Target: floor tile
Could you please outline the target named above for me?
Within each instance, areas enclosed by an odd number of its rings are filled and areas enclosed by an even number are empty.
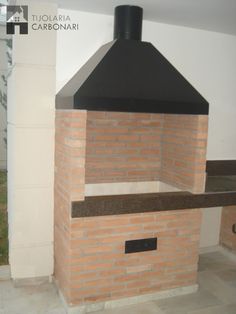
[[[154,303],[156,302],[149,302],[145,303],[128,306],[126,306],[119,308],[95,312],[97,314],[166,314]]]
[[[235,269],[231,269],[223,270],[215,272],[216,276],[220,278],[222,280],[228,283],[232,283],[235,282],[236,284],[236,267]]]
[[[200,287],[204,288],[206,290],[219,299],[222,303],[226,304],[235,303],[236,295],[236,289],[228,284],[227,282],[221,279],[213,272],[203,271],[205,272],[200,272],[198,275],[198,280]]]
[[[193,311],[192,311],[187,314],[235,314],[236,312],[236,304],[229,304],[231,305],[221,306],[206,308],[201,310]]]
[[[207,271],[205,270],[212,271],[216,271],[223,270],[236,267],[235,266],[235,262],[231,260],[225,256],[220,252],[211,252],[213,253],[209,253],[201,254],[199,260],[199,271]]]
[[[201,309],[205,307],[221,305],[222,303],[219,299],[209,292],[205,290],[201,289],[196,293],[191,294],[172,298],[156,301],[156,303],[165,314],[186,314],[190,311]]]
[[[50,310],[45,312],[45,314],[66,314],[66,311],[62,308],[57,308],[59,309]],[[42,314],[44,314],[43,312]]]
[[[8,314],[21,314],[25,313],[30,314],[43,314],[50,313],[50,310],[54,314],[53,311],[57,314],[61,313],[66,314],[63,308],[60,300],[57,294],[56,289],[53,284],[45,284],[37,286],[17,287],[16,289],[11,281],[5,283],[0,286],[1,291],[2,289],[2,307],[4,311]]]
[[[198,280],[200,288],[197,293],[150,302],[103,311],[93,312],[95,314],[236,314],[236,263],[229,259],[219,252],[204,254],[200,256]],[[15,287],[11,281],[0,281],[0,314],[66,314],[61,301],[53,284],[40,284],[36,286]]]

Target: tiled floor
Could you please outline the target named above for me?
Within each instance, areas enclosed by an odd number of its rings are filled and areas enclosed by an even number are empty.
[[[14,288],[12,282],[8,281],[0,281],[0,314],[49,314],[66,314],[63,307],[56,290],[52,284],[44,284],[37,286],[31,286]]]
[[[156,301],[104,311],[94,312],[94,314],[236,314],[236,263],[223,255],[219,252],[201,254],[199,266],[199,283],[200,287],[198,292],[193,294]],[[52,284],[45,284],[34,287],[22,287],[14,288],[11,282],[7,281],[0,281],[0,314],[66,314],[58,296],[56,290]]]

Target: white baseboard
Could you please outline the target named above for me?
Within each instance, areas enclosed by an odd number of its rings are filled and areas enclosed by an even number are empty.
[[[214,252],[220,251],[221,247],[220,245],[216,245],[216,246],[205,247],[199,248],[199,254],[211,253]]]
[[[51,283],[52,281],[52,276],[44,276],[42,277],[24,278],[18,278],[20,279],[13,278],[13,281],[14,287],[34,286],[35,286],[47,283]]]

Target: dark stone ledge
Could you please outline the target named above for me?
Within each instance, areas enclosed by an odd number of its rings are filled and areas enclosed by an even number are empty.
[[[236,192],[222,192],[214,193],[192,194],[188,192],[169,192],[167,193],[156,193],[138,194],[120,195],[98,196],[94,196],[86,197],[84,201],[72,202],[72,218],[81,217],[87,217],[111,215],[116,215],[138,213],[173,210],[214,207],[236,205]]]
[[[210,176],[231,176],[236,175],[236,160],[208,160],[206,166],[206,171],[209,177]]]
[[[236,193],[236,175],[225,176],[221,175],[223,176],[208,176],[207,178],[205,191],[208,192],[220,192],[235,191]]]

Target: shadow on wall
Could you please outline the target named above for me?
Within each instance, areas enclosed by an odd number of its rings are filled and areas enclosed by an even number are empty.
[[[12,39],[6,37],[5,31],[5,27],[0,26],[0,56],[1,54],[0,63],[0,169],[6,169],[7,149],[7,136],[6,132],[7,128],[7,80],[8,74],[11,68],[12,62]]]
[[[6,171],[1,171],[0,169],[0,265],[4,265],[8,264],[8,233],[7,214],[7,175]]]

